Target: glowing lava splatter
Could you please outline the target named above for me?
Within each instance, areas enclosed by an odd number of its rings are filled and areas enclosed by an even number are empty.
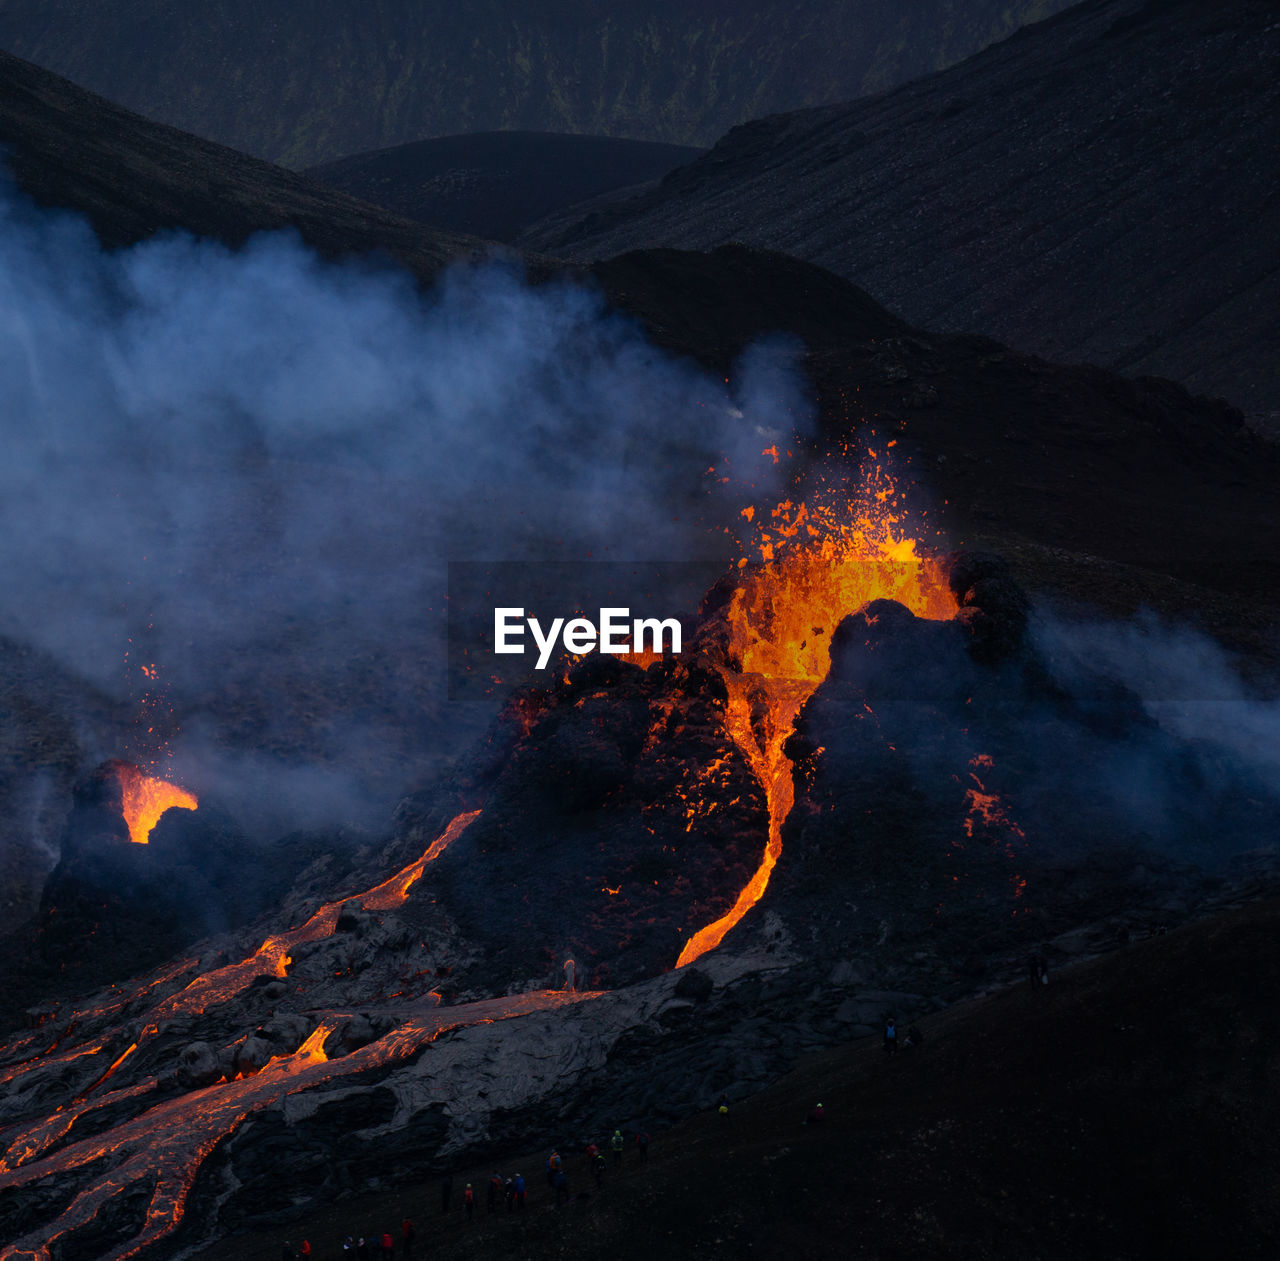
[[[197,797],[174,784],[159,778],[146,775],[137,767],[129,763],[116,763],[115,770],[121,792],[122,812],[129,829],[131,842],[147,845],[152,830],[165,811],[171,808],[194,810],[198,808]]]
[[[751,508],[742,514],[757,527],[758,565],[740,561],[741,579],[728,605],[729,663],[721,668],[728,692],[726,727],[765,791],[770,831],[761,864],[728,913],[689,938],[676,963],[684,966],[719,945],[728,932],[763,895],[781,851],[782,826],[795,800],[791,763],[782,750],[799,712],[830,669],[829,639],[843,617],[875,599],[895,599],[920,617],[943,619],[954,615],[956,607],[941,563],[923,554],[918,539],[907,532],[905,514],[893,481],[881,464],[872,464],[856,492],[823,486],[817,497],[779,504],[768,519],[756,523]]]

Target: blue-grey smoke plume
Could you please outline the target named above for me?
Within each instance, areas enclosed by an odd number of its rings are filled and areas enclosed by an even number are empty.
[[[1280,842],[1273,808],[1280,800],[1280,703],[1247,685],[1222,647],[1191,627],[1164,622],[1148,611],[1126,622],[1072,619],[1042,609],[1033,620],[1033,641],[1056,682],[1083,702],[1137,709],[1147,726],[1129,728],[1123,741],[1110,744],[1098,738],[1107,756],[1099,759],[1090,786],[1095,795],[1109,800],[1139,828],[1158,840],[1181,832],[1196,837],[1186,856],[1202,860],[1241,848],[1259,848]],[[1222,814],[1270,804],[1250,817],[1268,820],[1262,828],[1244,827],[1232,834]]]
[[[659,351],[582,283],[527,284],[509,265],[456,267],[427,294],[390,265],[322,263],[289,233],[258,237],[238,252],[177,233],[107,254],[80,218],[37,210],[11,191],[0,204],[0,548],[10,580],[0,598],[3,633],[44,649],[61,666],[127,708],[144,687],[137,670],[154,662],[186,732],[174,755],[191,779],[269,752],[276,766],[316,764],[353,785],[381,781],[393,794],[418,748],[457,738],[439,735],[445,561],[461,559],[689,558],[728,555],[725,529],[749,493],[777,476],[761,450],[809,423],[788,345],[764,345],[750,352],[733,384]],[[90,723],[81,732],[87,759],[119,754],[117,730]]]

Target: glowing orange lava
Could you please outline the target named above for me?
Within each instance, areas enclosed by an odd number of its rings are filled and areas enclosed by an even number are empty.
[[[111,1164],[103,1176],[92,1178],[54,1222],[0,1250],[2,1261],[49,1261],[59,1254],[65,1236],[93,1219],[109,1202],[137,1186],[152,1187],[144,1224],[137,1235],[100,1254],[102,1261],[126,1261],[168,1235],[182,1220],[195,1175],[212,1150],[247,1117],[309,1087],[401,1061],[451,1029],[504,1020],[596,999],[600,993],[542,990],[442,1009],[417,1011],[393,1031],[339,1060],[329,1061],[322,1046],[334,1026],[322,1023],[292,1055],[276,1057],[256,1074],[172,1097],[96,1136],[84,1138],[46,1156],[43,1130],[51,1127],[63,1136],[67,1127],[56,1114],[22,1137],[23,1145],[10,1169],[0,1170],[0,1192],[65,1173],[106,1157]],[[120,1100],[125,1091],[101,1100]]]
[[[414,863],[357,899],[367,911],[392,909],[407,900],[409,889],[422,875],[425,867],[441,854],[479,814],[479,810],[460,814],[453,819],[443,832]]]
[[[770,832],[761,864],[726,915],[695,933],[684,946],[676,965],[684,966],[714,948],[764,893],[781,851],[781,828],[794,802],[793,765],[782,750],[799,712],[830,670],[829,639],[842,618],[875,599],[898,600],[919,617],[942,619],[953,616],[956,608],[941,562],[922,553],[918,540],[906,532],[905,519],[893,482],[881,466],[874,466],[857,493],[827,493],[803,502],[786,501],[774,508],[768,520],[743,512],[758,530],[759,565],[739,561],[741,579],[727,607],[730,664],[721,667],[728,693],[725,718],[727,731],[748,761],[766,794]]]
[[[137,767],[121,761],[114,766],[121,791],[122,810],[133,843],[147,844],[152,830],[166,810],[173,808],[196,810],[199,803],[194,795],[167,781],[146,775]]]
[[[117,1090],[102,1089],[132,1053],[168,1019],[201,1012],[241,991],[258,975],[286,975],[290,949],[332,933],[345,904],[385,910],[401,904],[425,868],[480,814],[475,810],[456,816],[419,859],[376,887],[323,906],[299,926],[268,938],[249,959],[198,975],[185,988],[151,1006],[136,1021],[145,1027],[137,1040],[71,1102],[35,1123],[5,1134],[6,1149],[0,1162],[0,1192],[109,1157],[108,1171],[87,1184],[49,1226],[0,1249],[0,1261],[52,1261],[66,1234],[92,1220],[105,1204],[134,1185],[150,1183],[154,1187],[141,1232],[103,1255],[103,1261],[126,1261],[165,1236],[181,1221],[195,1174],[214,1147],[249,1115],[311,1085],[403,1060],[449,1029],[501,1020],[590,1000],[598,992],[537,991],[438,1010],[441,995],[434,991],[401,1008],[403,1020],[396,1029],[353,1053],[330,1062],[323,1045],[344,1013],[335,1013],[317,1026],[293,1054],[274,1057],[260,1070],[162,1101],[98,1135],[65,1143],[75,1123],[87,1114],[155,1091],[160,1083],[152,1075]],[[150,990],[189,970],[195,961],[186,959],[156,974],[136,990],[120,990],[90,1016],[138,1004]],[[47,1054],[21,1060],[8,1071],[11,1078],[48,1068]],[[4,1050],[18,1054],[42,1035],[36,1030],[9,1043]],[[95,1043],[60,1053],[56,1061],[103,1052]]]

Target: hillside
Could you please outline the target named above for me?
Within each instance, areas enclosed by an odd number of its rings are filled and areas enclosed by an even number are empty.
[[[732,131],[703,159],[677,171],[645,197],[543,225],[526,236],[529,246],[585,260],[658,245],[703,249],[732,240],[778,249],[820,264],[857,283],[913,324],[940,330],[979,332],[1050,358],[1172,377],[1196,391],[1225,396],[1254,415],[1280,412],[1274,349],[1280,339],[1280,210],[1272,175],[1280,161],[1280,80],[1273,72],[1280,47],[1274,4],[1239,0],[1212,6],[1151,0],[1091,0],[939,74],[853,104],[763,119]]]
[[[1260,645],[1274,586],[1268,527],[1276,492],[1266,454],[1232,430],[1240,419],[1219,406],[1197,403],[1166,383],[1133,383],[1092,368],[1061,367],[981,339],[941,337],[912,328],[856,288],[827,271],[781,255],[735,247],[702,254],[661,250],[626,255],[579,270],[527,255],[534,273],[589,276],[613,305],[635,317],[657,345],[724,373],[755,336],[781,329],[804,339],[825,430],[836,433],[865,414],[906,430],[935,495],[951,503],[959,537],[984,537],[1024,556],[1031,580],[1085,591],[1092,602],[1132,608],[1135,594],[1158,607],[1213,604],[1209,591],[1245,593],[1264,602],[1219,608],[1210,619]],[[18,188],[40,204],[83,213],[108,247],[136,243],[172,226],[236,245],[254,232],[289,226],[323,255],[382,253],[401,260],[427,281],[451,258],[483,251],[484,243],[411,222],[282,169],[141,118],[34,66],[0,53],[0,132]],[[1100,573],[1093,558],[1131,569]]]
[[[382,251],[429,278],[448,261],[485,249],[482,242],[453,233],[432,230],[280,168],[144,118],[18,58],[0,52],[0,143],[5,149],[4,165],[18,187],[39,205],[73,209],[86,216],[105,245],[128,245],[173,228],[239,245],[255,232],[291,228],[323,256]]]
[[[422,223],[507,243],[536,221],[589,198],[657,180],[674,167],[695,160],[701,149],[603,137],[504,131],[427,140],[357,155],[311,168],[304,173],[318,181]]]
[[[513,0],[485,0],[464,6],[396,0],[304,0],[266,5],[234,0],[194,8],[153,0],[5,0],[0,5],[0,45],[155,119],[295,168],[421,139],[475,131],[524,130],[605,135],[689,145],[707,145],[732,125],[768,113],[858,96],[938,69],[1063,6],[1060,0],[930,0],[905,7],[890,0],[824,0],[801,7],[775,0],[717,0],[692,6],[669,0],[560,0],[532,5]]]
[[[726,1120],[710,1109],[652,1137],[651,1156],[643,1167],[629,1149],[621,1174],[608,1173],[598,1193],[577,1147],[563,1146],[575,1199],[558,1212],[540,1174],[547,1151],[567,1138],[549,1125],[542,1150],[496,1150],[488,1160],[455,1167],[453,1212],[441,1218],[437,1184],[353,1199],[268,1230],[236,1236],[197,1254],[205,1261],[274,1254],[283,1238],[310,1238],[318,1260],[336,1261],[344,1235],[392,1229],[410,1215],[430,1256],[443,1258],[556,1256],[571,1261],[596,1257],[826,1258],[839,1238],[842,1256],[900,1261],[948,1256],[1076,1261],[1080,1257],[1271,1256],[1280,1214],[1271,1172],[1280,1158],[1275,1050],[1280,979],[1270,942],[1278,926],[1274,902],[1221,915],[1054,975],[1043,993],[1020,985],[919,1021],[926,1043],[888,1062],[872,1037],[810,1057],[773,1087],[733,1105]],[[458,1207],[464,1182],[483,1188],[492,1169],[529,1178],[529,1209],[523,1218],[480,1211],[470,1227]],[[817,1101],[825,1105],[822,1125],[801,1124]]]

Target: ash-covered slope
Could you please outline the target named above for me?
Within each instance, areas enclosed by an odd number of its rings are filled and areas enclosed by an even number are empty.
[[[602,258],[645,245],[707,248],[732,239],[777,249],[820,263],[862,286],[912,323],[942,330],[980,332],[1058,360],[1095,362],[1126,373],[1158,373],[1261,414],[1280,410],[1274,348],[1280,343],[1280,212],[1272,176],[1280,161],[1280,80],[1274,72],[1280,41],[1273,5],[1257,0],[1208,5],[1150,0],[1091,0],[939,74],[852,104],[767,118],[733,130],[704,159],[672,173],[654,193],[585,216],[570,213],[525,235],[530,247],[580,258]]]
[[[709,1106],[659,1134],[642,1166],[629,1150],[622,1173],[597,1189],[578,1150],[565,1151],[574,1203],[567,1212],[545,1211],[555,1196],[532,1178],[529,1214],[467,1220],[457,1206],[445,1217],[419,1187],[377,1192],[311,1211],[297,1223],[235,1236],[199,1253],[202,1261],[272,1255],[284,1234],[321,1246],[354,1231],[410,1218],[429,1228],[432,1256],[467,1261],[478,1253],[504,1261],[552,1255],[572,1261],[656,1256],[848,1257],[929,1261],[943,1254],[985,1259],[1229,1255],[1266,1261],[1280,1222],[1272,1186],[1280,1105],[1273,1071],[1280,978],[1272,943],[1279,924],[1275,902],[1228,912],[1053,975],[1048,989],[1013,988],[919,1020],[924,1045],[887,1061],[876,1038],[846,1043],[806,1059],[777,1084],[732,1106],[728,1123]],[[565,1128],[552,1122],[528,1147],[502,1147],[485,1161],[462,1162],[453,1170],[456,1185],[540,1166],[551,1143],[563,1143]],[[769,978],[747,977],[724,988],[722,1010],[750,1014]],[[613,1098],[622,1119],[630,1083],[624,1076]],[[822,1124],[802,1123],[819,1100],[825,1106]],[[696,1052],[686,1058],[694,1072],[708,1061]],[[843,960],[827,976],[848,972]]]
[[[425,277],[434,275],[451,259],[484,249],[479,241],[446,231],[432,230],[280,168],[134,114],[8,53],[0,53],[0,140],[7,168],[20,188],[41,206],[74,209],[87,216],[102,241],[109,246],[129,245],[171,228],[238,244],[255,232],[291,228],[320,254],[332,257],[358,252],[384,251]]]
[[[355,155],[311,168],[304,173],[318,181],[422,223],[505,243],[539,220],[589,198],[627,188],[639,190],[677,166],[692,161],[704,151],[693,147],[605,137],[516,131],[506,131],[443,137]]]
[[[280,0],[267,7],[249,0],[224,0],[212,9],[177,8],[163,0],[7,0],[0,8],[0,45],[155,118],[290,166],[304,166],[371,149],[463,132],[520,129],[620,136],[684,144],[707,144],[731,125],[764,113],[852,97],[937,69],[1063,6],[1064,0],[923,0],[908,7],[891,0],[824,0],[799,7],[785,0],[707,0],[695,6],[672,0],[561,0],[531,5],[522,0],[484,0],[464,6],[403,0]]]

